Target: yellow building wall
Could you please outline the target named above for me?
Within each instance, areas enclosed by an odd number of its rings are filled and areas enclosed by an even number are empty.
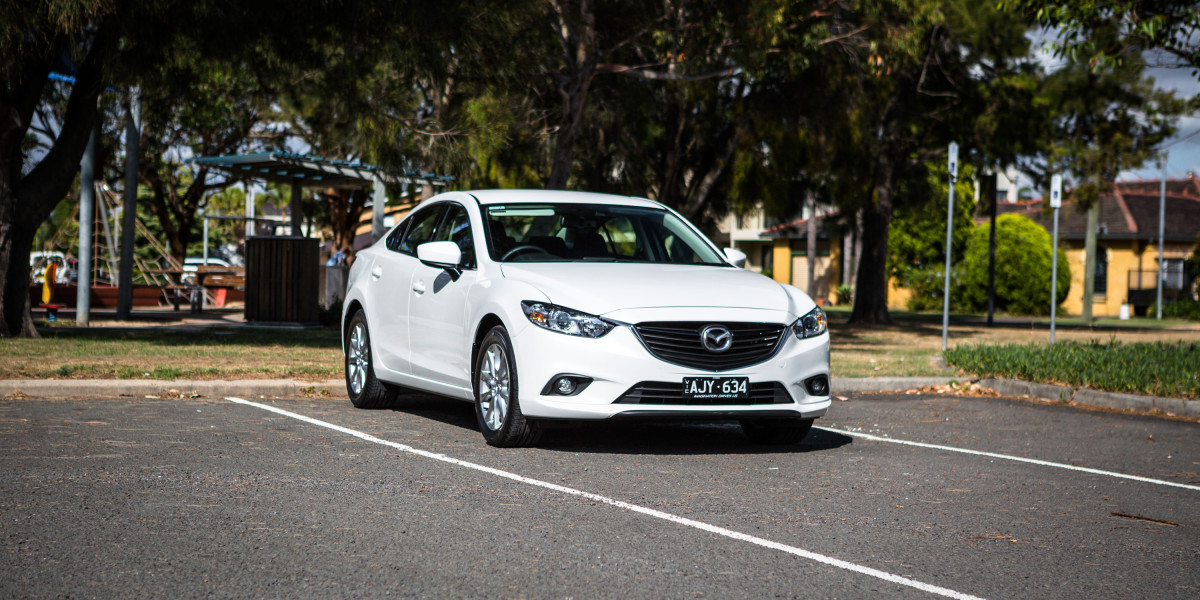
[[[790,284],[791,280],[791,256],[790,241],[786,239],[775,239],[773,250],[773,262],[774,266],[773,275],[774,280],[781,283]]]
[[[1107,294],[1093,296],[1092,313],[1094,317],[1119,317],[1120,306],[1128,301],[1128,272],[1137,271],[1140,261],[1142,270],[1153,272],[1157,270],[1158,260],[1157,248],[1153,246],[1146,247],[1140,254],[1135,252],[1135,241],[1117,243],[1107,242],[1100,245],[1107,250],[1108,259],[1107,280]],[[1065,254],[1070,264],[1072,280],[1070,292],[1060,308],[1065,314],[1079,316],[1083,311],[1083,303],[1085,251],[1082,247],[1066,249]]]

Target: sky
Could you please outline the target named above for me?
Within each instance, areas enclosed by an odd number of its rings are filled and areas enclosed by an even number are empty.
[[[1176,125],[1176,133],[1161,145],[1168,155],[1166,168],[1168,180],[1186,178],[1189,172],[1200,174],[1200,113],[1181,116]],[[1154,78],[1157,88],[1174,91],[1180,98],[1188,98],[1200,95],[1200,76],[1193,68],[1179,68],[1159,67],[1148,69],[1147,73]],[[1052,37],[1043,32],[1035,30],[1029,33],[1040,61],[1048,70],[1064,64],[1062,59],[1054,55],[1049,43]],[[1119,180],[1161,179],[1162,171],[1153,159],[1141,168],[1122,172],[1119,176]],[[1149,64],[1160,64],[1166,61],[1147,52],[1146,59]]]
[[[1189,171],[1200,174],[1200,113],[1194,113],[1183,117],[1178,121],[1176,134],[1161,145],[1168,152],[1167,171],[1168,178],[1185,178]],[[1149,72],[1155,79],[1156,86],[1165,90],[1174,90],[1179,97],[1186,98],[1200,95],[1200,77],[1194,74],[1194,69],[1176,68],[1156,68]],[[1155,164],[1151,163],[1138,170],[1122,173],[1122,179],[1157,179],[1161,177],[1161,172]]]

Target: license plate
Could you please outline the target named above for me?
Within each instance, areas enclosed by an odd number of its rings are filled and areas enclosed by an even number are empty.
[[[744,399],[748,397],[749,382],[747,377],[684,377],[682,383],[684,400],[711,399]]]

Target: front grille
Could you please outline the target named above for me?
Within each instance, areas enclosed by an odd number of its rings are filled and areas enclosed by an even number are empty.
[[[748,397],[740,400],[720,399],[683,399],[683,382],[642,382],[632,387],[614,402],[620,404],[663,405],[741,405],[788,404],[793,402],[783,385],[777,382],[762,382],[750,384]]]
[[[774,355],[787,329],[785,325],[766,323],[661,322],[647,322],[634,326],[644,346],[655,356],[667,362],[692,368],[713,371],[720,371],[741,368],[762,362]],[[727,351],[720,353],[711,352],[702,345],[700,332],[710,325],[722,325],[732,333],[733,343]]]

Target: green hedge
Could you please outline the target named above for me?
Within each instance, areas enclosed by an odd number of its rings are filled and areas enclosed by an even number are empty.
[[[1200,398],[1200,343],[1134,343],[1124,344],[1113,341],[1108,343],[1095,342],[1089,343],[1065,342],[1049,345],[963,345],[945,352],[946,361],[965,371],[984,377],[1012,378],[1041,383],[1053,383],[1099,390],[1160,396]]]
[[[1176,318],[1200,321],[1200,302],[1189,299],[1185,299],[1176,302],[1164,304],[1163,309],[1163,316],[1167,318]]]

